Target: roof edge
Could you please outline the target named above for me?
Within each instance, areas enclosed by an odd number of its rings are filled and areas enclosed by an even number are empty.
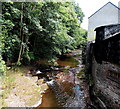
[[[110,3],[111,5],[120,10],[120,8],[115,5],[111,2],[110,1],[104,5],[99,9],[95,12],[89,17],[88,18],[88,19],[94,15],[100,10],[106,6],[106,5]]]
[[[94,29],[94,31],[95,31],[100,28],[113,26],[117,26],[120,25],[120,24],[116,23],[117,24],[111,24],[99,26]]]

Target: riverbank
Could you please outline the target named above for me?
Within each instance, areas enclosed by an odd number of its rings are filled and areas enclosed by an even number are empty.
[[[11,82],[9,83],[12,83],[11,87],[12,88],[8,87],[8,83],[4,82],[7,86],[2,90],[9,88],[9,94],[7,91],[8,95],[5,97],[3,96],[4,101],[7,105],[5,106],[12,107],[38,107],[36,108],[43,107],[79,107],[82,109],[88,109],[89,99],[89,94],[87,86],[87,83],[85,79],[84,70],[84,65],[82,65],[81,58],[81,50],[75,50],[68,53],[67,53],[61,57],[56,61],[58,65],[56,66],[50,66],[50,68],[42,69],[40,67],[36,68],[43,72],[42,74],[37,74],[39,75],[33,76],[26,73],[32,69],[37,69],[29,66],[27,67],[23,67],[8,71],[7,77],[7,79],[4,80],[9,80],[9,73],[11,78],[13,78]]]
[[[6,72],[6,74],[1,81],[2,81],[2,85],[0,90],[2,90],[1,96],[1,100],[2,102],[1,107],[35,107],[41,104],[42,100],[42,92],[43,92],[48,89],[48,87],[46,83],[45,84],[43,79],[39,79],[39,82],[38,79],[38,77],[26,76],[27,72],[29,71],[30,67],[19,67],[21,68],[17,68],[14,70],[10,70]],[[39,83],[39,85],[38,86],[38,81]]]

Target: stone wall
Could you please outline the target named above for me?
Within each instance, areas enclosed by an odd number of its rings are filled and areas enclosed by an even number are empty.
[[[93,89],[94,90],[92,90],[94,94],[100,101],[99,103],[102,103],[100,104],[99,105],[103,104],[102,105],[102,109],[103,107],[109,109],[119,109],[120,107],[120,67],[119,65],[115,65],[108,62],[104,62],[103,60],[102,64],[97,63],[93,55],[92,68],[92,74],[94,82]]]

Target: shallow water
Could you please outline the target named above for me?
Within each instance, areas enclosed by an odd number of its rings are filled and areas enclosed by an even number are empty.
[[[62,57],[58,60],[57,61],[58,65],[61,66],[66,66],[75,67],[80,63],[76,60],[75,60],[73,56],[64,56]]]
[[[38,107],[80,107],[81,109],[85,109],[86,103],[85,105],[84,96],[84,90],[81,90],[81,87],[79,82],[76,76],[76,73],[79,72],[80,68],[77,66],[81,63],[79,61],[74,58],[79,57],[80,57],[81,50],[77,50],[70,53],[66,54],[58,60],[57,61],[57,62],[61,68],[59,68],[56,72],[55,70],[48,72],[49,77],[51,77],[54,82],[49,84],[48,84],[50,88],[43,94],[43,99],[42,104]],[[61,69],[62,67],[62,70],[58,70]]]
[[[42,100],[42,101],[41,105],[38,107],[59,107],[55,97],[54,93],[50,87],[48,90],[47,89],[43,95]]]

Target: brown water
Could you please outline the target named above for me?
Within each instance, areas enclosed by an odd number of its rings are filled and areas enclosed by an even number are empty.
[[[76,53],[78,58],[81,50],[76,50],[78,51],[73,51],[73,53],[67,54],[64,55],[66,56],[61,57],[57,62],[62,69],[62,71],[58,69],[59,70],[55,71],[48,72],[48,74],[52,74],[51,77],[55,82],[49,85],[50,88],[43,94],[43,98],[42,103],[39,107],[80,107],[85,107],[85,104],[83,98],[84,97],[83,92],[81,89],[79,81],[76,80],[76,78],[77,78],[75,73],[76,73],[78,69],[79,71],[79,67],[76,66],[79,65],[79,61],[78,61],[75,59]],[[70,66],[68,67],[66,69],[66,66]]]
[[[55,97],[54,93],[51,89],[50,87],[48,90],[47,89],[44,95],[43,93],[42,104],[38,107],[59,107]]]
[[[61,66],[66,66],[75,67],[80,63],[76,60],[75,60],[73,56],[67,56],[69,55],[61,57],[59,60],[57,60],[58,65]]]

